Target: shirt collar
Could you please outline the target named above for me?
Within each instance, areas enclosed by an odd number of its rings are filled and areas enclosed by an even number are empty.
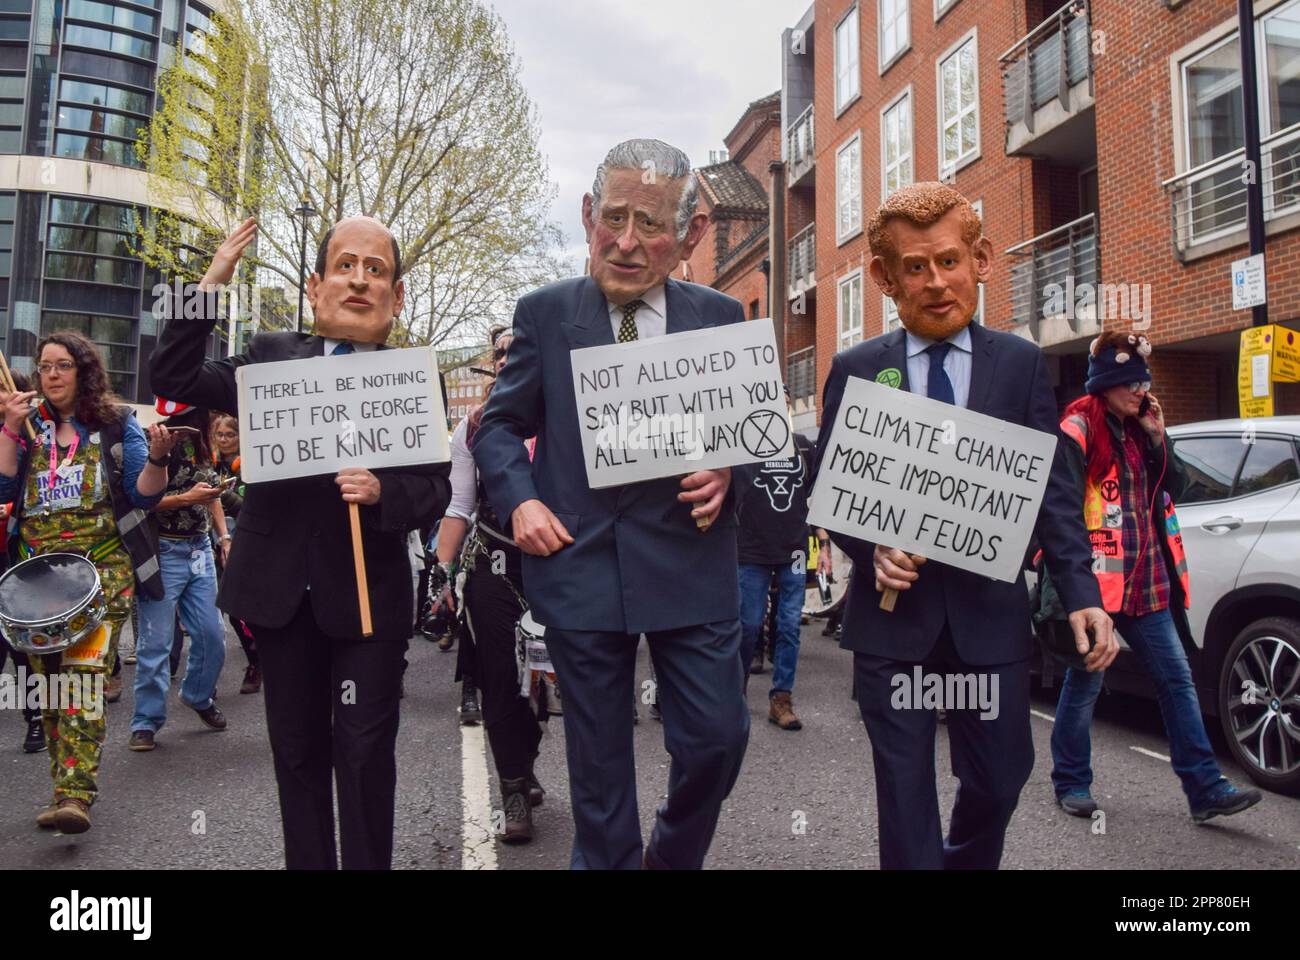
[[[665,285],[661,283],[648,290],[638,298],[644,303],[645,307],[650,309],[659,317],[666,317],[666,298]],[[623,307],[607,302],[608,309],[611,314],[621,315]]]
[[[907,357],[911,358],[921,353],[939,341],[921,337],[905,329]],[[972,353],[970,325],[968,324],[956,334],[945,341],[954,347],[968,353]]]

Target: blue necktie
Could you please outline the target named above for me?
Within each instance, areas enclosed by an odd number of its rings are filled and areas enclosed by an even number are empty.
[[[355,352],[355,348],[352,342],[348,341],[340,341],[331,352],[331,356],[349,355]]]
[[[955,404],[955,397],[952,384],[943,366],[946,356],[952,347],[950,343],[945,342],[932,345],[925,350],[930,356],[930,361],[927,385],[927,397],[951,404]]]

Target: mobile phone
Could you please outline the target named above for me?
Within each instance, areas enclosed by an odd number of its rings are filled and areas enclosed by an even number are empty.
[[[177,432],[190,433],[196,435],[198,435],[202,432],[197,428],[186,426],[170,426],[166,428],[171,432]]]
[[[1151,402],[1149,394],[1142,398],[1138,412],[1138,418],[1140,419],[1146,417],[1150,410]]]
[[[223,492],[231,490],[239,481],[239,476],[232,476],[221,481],[219,485]]]

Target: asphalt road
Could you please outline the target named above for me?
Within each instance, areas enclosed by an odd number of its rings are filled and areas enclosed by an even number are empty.
[[[25,728],[18,711],[0,710],[0,868],[278,868],[282,863],[278,806],[260,696],[238,695],[245,659],[232,637],[218,695],[230,728],[211,732],[172,695],[168,722],[151,754],[126,750],[132,693],[111,707],[93,830],[77,837],[50,834],[35,827],[34,817],[51,795],[47,754],[23,755],[18,748]],[[1052,799],[1048,742],[1055,699],[1046,692],[1035,697],[1033,727],[1037,762],[1008,834],[1003,868],[1291,868],[1300,867],[1300,799],[1268,794],[1258,807],[1237,816],[1194,826],[1166,757],[1168,748],[1155,704],[1119,695],[1102,696],[1093,730],[1095,794],[1106,814],[1105,832],[1059,811]],[[879,864],[870,746],[849,693],[851,658],[813,624],[805,627],[794,702],[805,729],[788,733],[767,722],[767,674],[750,678],[751,737],[741,777],[725,805],[707,865],[713,868],[874,868]],[[549,795],[535,812],[536,840],[510,848],[490,838],[491,813],[500,803],[481,729],[458,726],[459,689],[452,682],[454,657],[419,638],[411,642],[399,744],[399,776],[394,865],[398,868],[566,868],[572,834],[560,718],[549,724],[536,770]],[[643,707],[635,732],[641,812],[647,837],[666,784],[668,764],[660,727]],[[956,785],[948,770],[946,733],[941,725],[936,759],[941,808],[947,816]],[[1225,773],[1239,782],[1246,780],[1212,731]],[[649,678],[648,656],[642,647],[638,679]]]

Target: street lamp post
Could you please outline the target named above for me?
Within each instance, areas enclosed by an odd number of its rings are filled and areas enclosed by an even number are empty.
[[[305,285],[306,265],[306,251],[308,219],[318,215],[318,213],[304,194],[301,204],[294,212],[295,216],[301,218],[302,224],[299,271],[299,295],[297,317],[297,330],[300,334],[303,329],[303,304]]]

